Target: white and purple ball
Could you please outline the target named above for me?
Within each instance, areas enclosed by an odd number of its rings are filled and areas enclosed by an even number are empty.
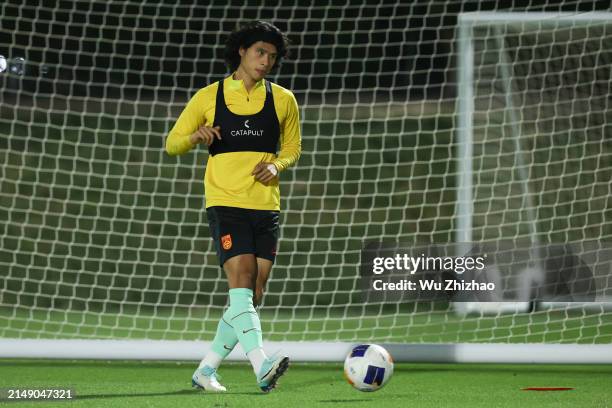
[[[375,344],[364,344],[353,347],[345,360],[344,367],[344,373],[347,380],[353,387],[360,391],[369,392],[378,390],[384,386],[392,376],[394,366],[392,356],[382,347]]]

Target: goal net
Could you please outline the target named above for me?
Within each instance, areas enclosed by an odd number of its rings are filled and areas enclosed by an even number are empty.
[[[281,174],[282,226],[278,255],[260,312],[265,343],[291,350],[303,359],[342,359],[348,343],[363,342],[404,345],[391,353],[408,358],[453,359],[446,348],[494,343],[490,356],[507,357],[501,347],[516,343],[547,345],[609,345],[612,341],[612,314],[603,302],[610,296],[610,256],[605,243],[612,238],[610,189],[612,153],[610,100],[611,82],[612,19],[605,13],[581,13],[574,2],[546,9],[569,14],[539,14],[541,7],[512,8],[512,17],[497,19],[502,14],[478,12],[467,17],[459,6],[436,0],[407,5],[400,2],[313,3],[307,6],[285,1],[273,7],[125,2],[74,2],[27,4],[11,0],[2,4],[0,53],[6,62],[0,81],[0,355],[124,358],[201,358],[227,303],[227,283],[217,264],[205,214],[203,180],[206,152],[201,148],[177,158],[164,153],[165,136],[193,93],[228,74],[221,58],[225,36],[242,21],[260,18],[276,23],[294,42],[292,56],[269,79],[293,91],[300,107],[304,151],[297,166]],[[521,268],[500,268],[500,292],[488,305],[390,297],[366,302],[361,289],[360,265],[362,248],[369,242],[401,243],[405,245],[514,242],[529,241],[534,262],[520,260]],[[531,290],[516,290],[522,283],[545,279],[546,244],[577,244],[596,281],[593,302],[537,302]]]

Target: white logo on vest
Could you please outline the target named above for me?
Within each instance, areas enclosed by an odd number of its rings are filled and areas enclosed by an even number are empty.
[[[261,136],[263,135],[263,131],[262,129],[258,130],[251,130],[249,124],[249,120],[244,121],[244,125],[246,129],[237,130],[233,130],[230,132],[231,136]]]

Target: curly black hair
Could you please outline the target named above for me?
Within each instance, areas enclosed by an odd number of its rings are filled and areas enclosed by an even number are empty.
[[[288,49],[290,42],[286,35],[271,23],[259,20],[255,20],[244,24],[238,29],[234,31],[228,36],[225,46],[224,57],[226,64],[231,71],[236,71],[242,61],[239,52],[240,47],[246,49],[256,42],[261,41],[272,44],[277,48],[277,58],[272,69],[276,69],[281,63],[282,59],[288,56]]]

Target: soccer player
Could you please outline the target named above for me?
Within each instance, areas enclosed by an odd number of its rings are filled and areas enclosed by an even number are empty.
[[[255,305],[259,305],[276,255],[280,205],[279,174],[297,161],[301,152],[301,138],[297,102],[292,92],[265,79],[268,73],[279,66],[288,49],[288,39],[278,28],[267,22],[253,20],[230,34],[225,45],[225,61],[233,74],[198,91],[187,104],[166,140],[166,151],[171,155],[183,154],[199,144],[206,144],[209,152],[205,175],[206,211],[219,262],[226,275],[229,288],[229,307],[220,319],[211,348],[193,375],[192,385],[210,391],[227,391],[219,382],[216,373],[221,362],[239,342],[252,365],[258,384],[262,391],[267,392],[274,388],[278,379],[287,369],[289,360],[288,356],[268,357],[263,350],[261,324]]]

